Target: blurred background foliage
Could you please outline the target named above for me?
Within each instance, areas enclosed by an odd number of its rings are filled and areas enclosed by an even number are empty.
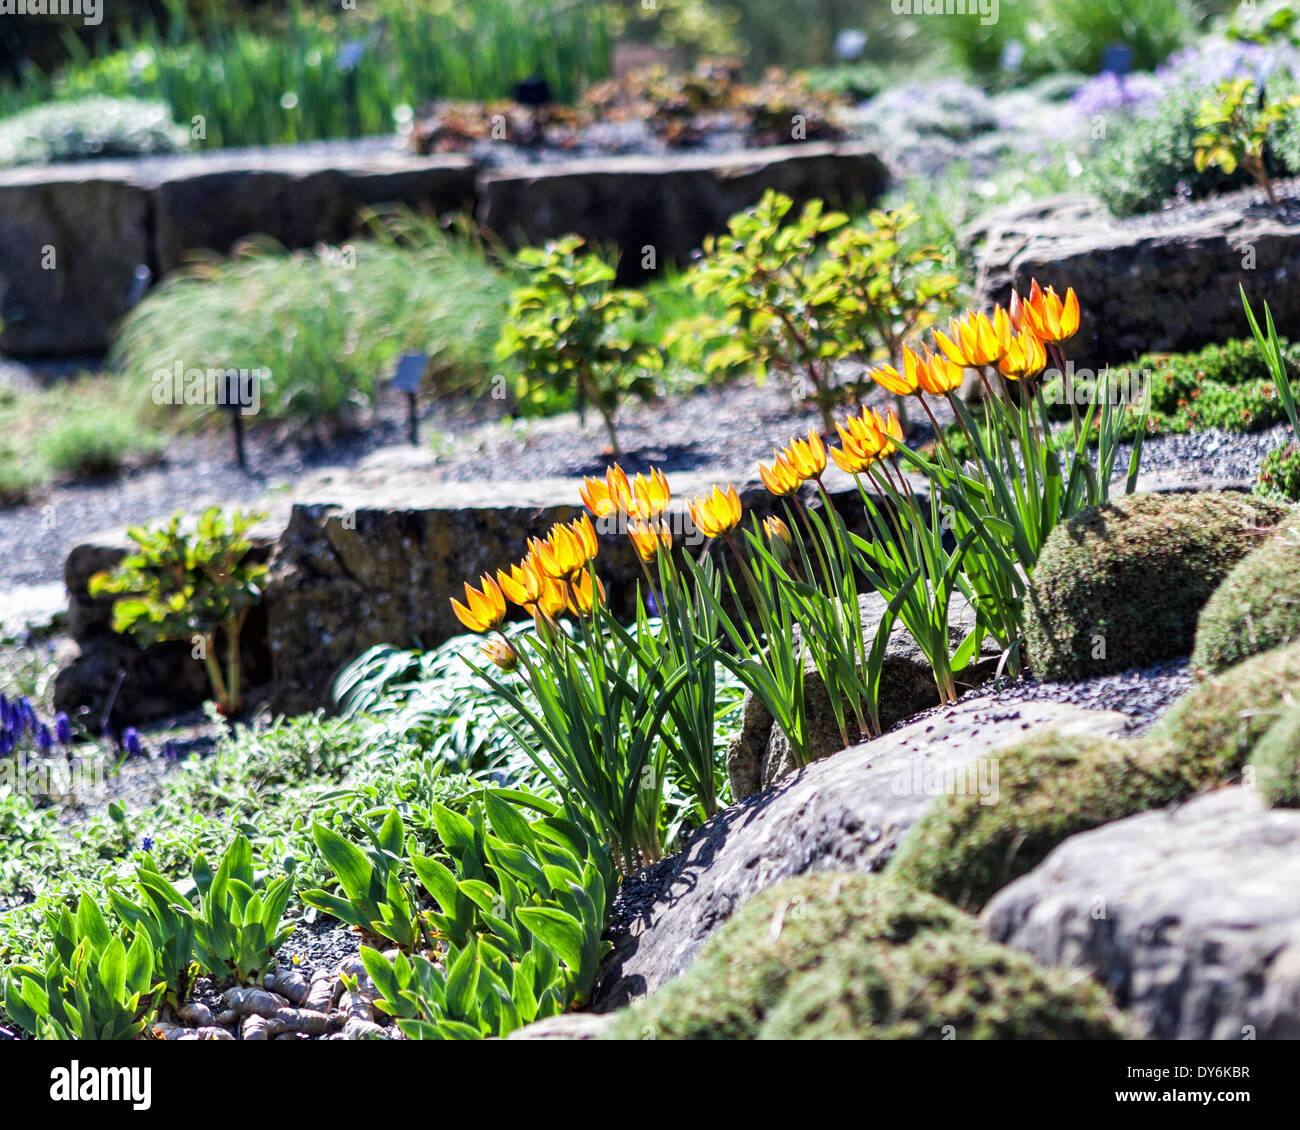
[[[297,141],[388,133],[408,109],[436,99],[491,100],[510,96],[516,83],[535,74],[546,78],[557,101],[568,102],[622,61],[637,62],[651,52],[685,67],[704,55],[739,59],[748,78],[758,77],[770,66],[814,70],[821,84],[862,99],[880,88],[883,73],[921,77],[958,72],[987,89],[1014,85],[1059,72],[1095,73],[1112,44],[1127,44],[1134,69],[1149,70],[1230,9],[1226,0],[1000,0],[996,22],[984,25],[978,17],[895,14],[891,0],[658,0],[649,9],[640,0],[367,0],[351,9],[302,0],[136,0],[126,14],[107,4],[102,24],[90,28],[77,19],[0,21],[0,117],[47,102],[98,96],[160,100],[182,126],[203,114],[207,147]]]

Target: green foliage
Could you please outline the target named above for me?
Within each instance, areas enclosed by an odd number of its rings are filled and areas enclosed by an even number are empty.
[[[1249,496],[1204,493],[1189,495],[1136,495],[1089,510],[1057,527],[1047,541],[1032,575],[1033,590],[1025,625],[1030,667],[1042,680],[1072,680],[1146,665],[1191,651],[1197,614],[1234,565],[1259,542],[1260,531],[1276,525],[1285,515],[1285,507]]]
[[[1255,786],[1266,801],[1273,807],[1300,807],[1300,708],[1293,697],[1286,704],[1287,708],[1259,740],[1249,761],[1249,769],[1253,771]]]
[[[72,479],[93,478],[117,473],[131,456],[156,452],[161,445],[139,422],[125,415],[115,415],[111,407],[99,404],[94,412],[87,411],[53,420],[36,442],[36,453],[43,470],[51,474]]]
[[[1193,667],[1203,674],[1220,671],[1252,656],[1300,639],[1300,515],[1292,514],[1258,547],[1236,564],[1206,603],[1199,616],[1192,659]]]
[[[1101,988],[1060,971],[1041,970],[1023,955],[979,937],[975,922],[944,902],[871,875],[815,873],[787,880],[750,898],[705,945],[691,969],[618,1017],[607,1036],[613,1039],[944,1039],[997,1039],[1116,1038],[1124,1034],[1122,1023]]]
[[[758,205],[730,218],[726,235],[706,238],[703,258],[686,277],[698,296],[721,303],[724,317],[691,319],[670,331],[670,346],[679,347],[703,337],[711,344],[702,352],[708,374],[755,370],[760,376],[773,371],[789,377],[822,412],[826,432],[835,430],[831,409],[860,397],[862,388],[837,382],[834,364],[849,356],[900,362],[903,342],[933,324],[952,298],[958,282],[937,249],[916,239],[919,212],[907,203],[894,211],[873,210],[863,223],[851,226],[845,214],[824,211],[821,201],[809,202],[796,219],[786,222],[794,204],[790,198],[770,190]],[[822,254],[822,236],[843,229],[827,243]]]
[[[149,156],[183,151],[189,144],[188,132],[172,122],[168,108],[160,102],[128,98],[90,97],[75,101],[59,102],[26,110],[0,122],[0,165],[40,164],[98,158]]]
[[[133,931],[146,937],[152,947],[158,976],[166,988],[166,1000],[175,1010],[185,1001],[193,978],[195,959],[195,916],[190,902],[160,872],[152,856],[146,853],[137,865],[135,877],[130,889],[106,879],[106,893],[111,908]],[[227,971],[223,965],[218,971],[223,977]]]
[[[514,83],[538,73],[547,79],[558,100],[571,101],[585,82],[603,75],[608,67],[608,43],[602,7],[594,3],[556,4],[517,0],[477,0],[471,8],[444,0],[412,4],[405,0],[387,0],[339,13],[299,0],[290,0],[287,13],[267,30],[245,19],[208,19],[200,30],[180,19],[163,32],[148,19],[124,29],[119,50],[92,55],[84,46],[76,50],[70,65],[53,77],[28,66],[19,83],[0,91],[0,111],[8,113],[50,101],[78,100],[98,95],[145,98],[165,103],[177,121],[202,126],[199,136],[206,147],[276,144],[391,133],[406,111],[432,97],[482,99],[509,96]]]
[[[1255,492],[1265,497],[1280,501],[1300,502],[1300,443],[1292,442],[1269,452],[1264,458],[1258,476]]]
[[[613,878],[607,854],[593,835],[563,816],[559,807],[520,792],[484,790],[471,802],[465,816],[441,805],[433,809],[446,860],[413,854],[409,861],[423,888],[434,898],[437,909],[422,913],[442,949],[437,965],[430,949],[390,960],[376,949],[362,946],[362,959],[381,994],[378,1007],[396,1018],[400,1028],[412,1039],[455,1039],[503,1036],[526,1023],[562,1012],[589,997],[607,944],[601,941]],[[362,880],[360,859],[344,866],[356,871],[353,882]]]
[[[1300,94],[1276,101],[1265,95],[1250,78],[1241,78],[1220,83],[1214,95],[1205,99],[1197,112],[1196,127],[1202,131],[1195,139],[1194,167],[1199,174],[1214,165],[1230,176],[1241,166],[1265,192],[1270,202],[1276,204],[1276,196],[1265,163],[1265,147],[1272,129],[1287,119],[1300,104]]]
[[[332,691],[343,716],[351,718],[366,716],[380,722],[391,737],[410,742],[445,764],[449,772],[467,774],[482,780],[500,773],[507,784],[536,792],[549,784],[531,760],[522,754],[510,732],[500,724],[500,702],[462,660],[470,638],[460,635],[425,653],[380,646],[367,650],[338,676]],[[520,626],[509,626],[506,632],[512,639],[519,634]]]
[[[548,394],[573,390],[580,404],[592,404],[602,416],[614,453],[619,451],[615,420],[621,401],[627,394],[649,399],[656,391],[650,373],[661,364],[656,352],[642,344],[633,321],[648,305],[645,296],[636,291],[614,288],[615,269],[598,254],[580,251],[585,241],[571,235],[540,248],[524,248],[516,259],[527,280],[512,295],[496,352],[499,359],[515,358],[521,370],[544,385]]]
[[[987,23],[972,14],[964,18],[918,19],[924,32],[944,45],[953,59],[973,74],[991,82],[1021,81],[1060,72],[1098,73],[1107,48],[1119,42],[1133,48],[1133,69],[1152,71],[1175,50],[1192,40],[1199,15],[1190,0],[1133,0],[1122,7],[1081,0],[1006,0],[991,10],[996,18]],[[1024,48],[1022,63],[1013,71],[1004,71],[1002,62],[1013,41]]]
[[[812,258],[822,236],[849,223],[846,214],[825,211],[821,201],[810,201],[792,223],[784,222],[794,205],[790,198],[769,189],[759,204],[731,217],[725,235],[707,237],[703,244],[704,258],[690,271],[689,283],[699,296],[714,295],[727,308],[718,336],[730,335],[730,341],[710,353],[705,370],[711,374],[754,368],[760,375],[773,371],[811,383],[807,396],[821,407],[828,431],[833,429],[830,408],[839,401],[833,388],[832,363],[844,355],[844,346],[835,335],[831,319],[838,293],[821,293],[812,286],[816,268]]]
[[[113,343],[109,359],[142,400],[154,392],[158,369],[181,358],[187,368],[246,368],[264,371],[257,419],[346,428],[377,403],[384,383],[402,352],[426,352],[433,360],[431,380],[440,392],[485,395],[499,367],[492,356],[510,291],[511,278],[491,264],[483,246],[470,238],[441,230],[436,223],[401,211],[372,226],[374,237],[336,248],[291,254],[261,243],[228,261],[210,262],[171,275],[126,316]],[[218,405],[204,404],[154,409],[170,423],[213,423],[225,417]]]
[[[167,526],[152,530],[139,526],[129,527],[128,534],[138,547],[127,555],[112,573],[98,573],[88,583],[91,596],[114,596],[113,631],[132,635],[145,646],[159,641],[197,638],[219,710],[228,715],[237,714],[241,703],[239,637],[246,615],[260,598],[267,566],[250,559],[251,543],[246,535],[265,515],[236,512],[228,516],[213,505],[200,514],[192,532],[182,532],[183,513],[178,511]],[[228,661],[224,675],[215,653],[218,631],[223,632]]]
[[[5,1009],[9,1016],[36,1038],[68,1040],[125,1040],[137,1037],[153,1017],[163,985],[154,981],[153,949],[144,931],[138,931],[128,949],[122,934],[112,932],[93,899],[83,893],[74,918],[65,906],[47,917],[50,945],[42,968],[19,965],[10,969],[5,986]]]
[[[220,978],[231,976],[241,983],[255,982],[293,929],[281,921],[294,887],[291,872],[264,883],[258,881],[253,868],[251,844],[242,834],[233,840],[214,875],[202,853],[194,861],[193,877],[201,902],[194,922],[196,958],[206,971]]]
[[[1243,166],[1230,171],[1218,164],[1207,164],[1198,169],[1195,159],[1198,138],[1205,132],[1198,122],[1205,90],[1181,85],[1168,90],[1152,114],[1115,124],[1113,135],[1087,168],[1088,185],[1117,217],[1156,210],[1169,199],[1196,199],[1251,184],[1251,176]],[[1269,177],[1300,173],[1300,155],[1291,143],[1296,130],[1293,116],[1274,123],[1275,144],[1263,152],[1263,167]],[[1278,78],[1270,88],[1271,92],[1289,88],[1287,82]],[[1253,110],[1243,110],[1248,129],[1253,128]]]
[[[406,835],[401,817],[396,807],[384,811],[381,826],[375,830],[368,821],[361,826],[371,843],[362,849],[333,829],[320,823],[313,823],[312,835],[318,850],[342,888],[343,898],[319,888],[303,892],[301,897],[306,904],[325,911],[372,936],[386,938],[405,949],[414,949],[425,936],[415,897],[407,887],[404,872],[406,856]]]

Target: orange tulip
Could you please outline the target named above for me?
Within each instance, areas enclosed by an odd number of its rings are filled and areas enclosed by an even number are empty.
[[[496,639],[490,639],[479,646],[480,652],[496,666],[505,673],[513,672],[518,666],[519,662],[519,654],[513,646],[504,640]]]
[[[880,459],[892,454],[896,447],[896,441],[901,442],[901,423],[892,408],[886,417],[871,408],[864,408],[861,414],[850,418],[837,427],[841,441],[841,447],[830,452],[836,463],[846,473],[859,475]]]
[[[706,537],[717,537],[730,533],[740,522],[742,511],[740,499],[733,486],[729,486],[725,492],[715,485],[711,495],[698,497],[690,503],[690,512],[695,525]]]
[[[775,542],[779,541],[788,547],[792,545],[792,535],[788,526],[780,517],[773,515],[764,519],[763,524],[764,531],[770,541]]]
[[[998,364],[999,371],[1009,380],[1023,380],[1035,376],[1045,368],[1047,363],[1046,351],[1042,343],[1032,330],[1027,329],[1012,339],[1011,346],[1006,355]]]
[[[543,579],[531,555],[518,564],[511,566],[509,572],[500,569],[497,574],[497,582],[504,595],[513,603],[530,610],[537,601],[542,591]]]
[[[960,387],[964,377],[963,367],[953,363],[941,355],[934,354],[926,347],[923,359],[917,363],[917,381],[922,391],[933,396],[946,396]]]
[[[605,599],[605,589],[599,578],[595,578],[593,587],[593,574],[589,571],[584,571],[569,584],[566,599],[566,606],[576,616],[590,615],[596,603],[602,603]]]
[[[500,589],[490,576],[485,575],[480,578],[481,591],[473,588],[467,581],[464,586],[467,602],[463,604],[452,597],[451,602],[454,612],[461,623],[474,632],[484,632],[498,627],[504,619],[506,611],[506,601]]]
[[[619,465],[607,468],[605,482],[588,476],[579,492],[587,508],[599,518],[615,514],[628,512],[633,504],[633,492],[627,476]]]
[[[779,451],[775,453],[774,465],[770,468],[759,462],[758,469],[760,478],[771,494],[778,497],[788,495],[797,491],[803,480],[798,471],[792,466],[784,452]]]
[[[935,338],[942,352],[954,363],[968,368],[997,363],[1005,354],[1011,338],[1011,321],[1006,311],[998,306],[992,319],[980,313],[968,312],[963,320],[950,320],[951,338],[936,329]]]
[[[629,522],[628,533],[641,560],[648,563],[654,561],[661,550],[670,550],[672,545],[672,533],[667,523],[659,519],[646,520],[636,517]]]
[[[918,385],[916,377],[916,356],[910,349],[904,346],[904,369],[902,374],[892,365],[881,365],[871,370],[869,374],[874,381],[889,392],[901,396],[917,393]]]
[[[1025,313],[1029,326],[1044,344],[1060,344],[1074,335],[1079,328],[1080,310],[1077,297],[1072,288],[1068,288],[1065,299],[1061,300],[1052,287],[1042,290],[1036,280],[1032,280],[1029,298],[1025,302]]]
[[[784,451],[788,461],[803,479],[818,479],[825,469],[827,459],[825,445],[819,433],[814,429],[810,429],[807,439],[795,439]]]
[[[666,510],[671,497],[671,493],[666,477],[661,469],[653,468],[649,477],[639,473],[632,485],[636,511],[643,517],[656,518]]]
[[[586,514],[569,524],[554,526],[544,541],[533,539],[530,543],[533,558],[541,572],[557,580],[571,579],[584,569],[587,563],[596,555],[598,547],[595,530]]]

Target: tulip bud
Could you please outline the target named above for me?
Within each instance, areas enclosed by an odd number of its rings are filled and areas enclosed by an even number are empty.
[[[794,538],[789,527],[774,514],[769,518],[763,518],[763,533],[767,533],[767,540],[775,545],[777,541],[784,542],[787,549],[794,544]]]
[[[519,655],[515,648],[505,640],[491,639],[480,644],[480,650],[484,656],[505,673],[513,672],[519,665]]]

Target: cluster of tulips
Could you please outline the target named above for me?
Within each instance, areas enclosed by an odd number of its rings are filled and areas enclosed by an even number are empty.
[[[816,668],[829,695],[842,741],[880,733],[878,693],[885,646],[897,622],[913,636],[933,668],[941,701],[956,699],[960,674],[992,637],[1014,671],[1029,573],[1043,538],[1070,511],[1104,498],[1113,455],[1103,442],[1098,468],[1092,466],[1081,426],[1062,466],[1036,381],[1050,361],[1065,369],[1061,345],[1079,329],[1079,305],[1072,288],[1062,297],[1034,282],[1028,295],[988,315],[970,312],[934,334],[936,348],[903,349],[901,367],[881,365],[871,375],[890,394],[916,397],[943,438],[929,398],[946,398],[976,457],[960,463],[943,443],[928,457],[907,448],[898,412],[867,407],[836,423],[838,445],[829,447],[815,429],[778,450],[757,474],[785,514],[751,515],[748,527],[735,486],[717,486],[687,504],[695,532],[726,547],[724,554],[673,552],[669,484],[661,469],[630,478],[618,465],[583,483],[581,498],[590,513],[530,541],[525,559],[471,586],[451,606],[467,629],[493,635],[481,648],[499,672],[479,671],[513,707],[516,736],[559,788],[576,797],[610,837],[625,868],[656,859],[662,842],[662,793],[668,779],[691,797],[702,819],[716,811],[720,784],[713,734],[714,673],[720,662],[763,702],[786,735],[800,765],[811,755],[803,698],[804,669]],[[624,627],[610,612],[593,565],[600,545],[592,519],[616,522],[629,538],[644,573],[634,624]],[[855,480],[863,507],[865,536],[844,522],[824,482],[828,459]],[[975,608],[975,625],[955,649],[949,633],[949,606],[958,593]],[[959,393],[967,370],[976,370],[985,388],[983,421],[977,423]],[[510,602],[533,618],[536,630],[512,641],[501,629]],[[864,628],[859,599],[872,589],[885,600],[884,612],[870,635]],[[924,506],[903,475],[898,459],[929,480],[932,503]],[[1118,430],[1108,416],[1102,435],[1117,441]]]

